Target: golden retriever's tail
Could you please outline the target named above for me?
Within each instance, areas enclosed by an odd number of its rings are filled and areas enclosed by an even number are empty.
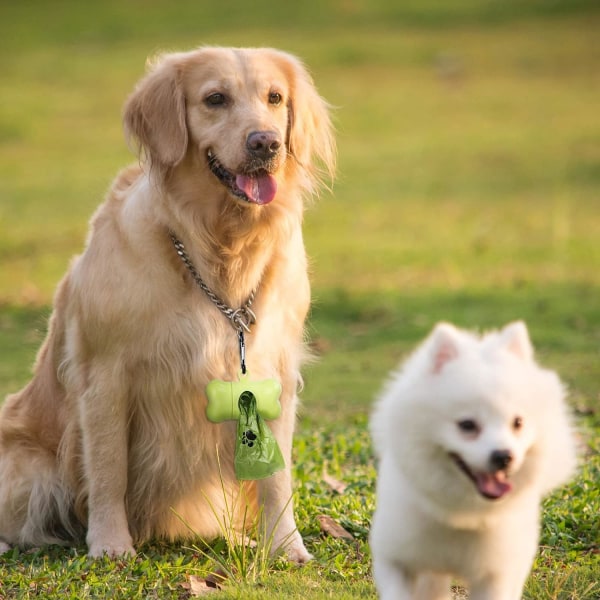
[[[85,539],[85,527],[75,515],[73,499],[70,492],[57,482],[49,482],[37,481],[32,488],[28,505],[27,518],[21,533],[20,546],[53,544],[68,545],[83,543]]]
[[[0,447],[0,466],[0,542],[23,547],[40,546],[51,544],[71,544],[83,541],[85,533],[84,524],[75,516],[73,495],[59,477],[55,458],[41,449],[24,446]]]

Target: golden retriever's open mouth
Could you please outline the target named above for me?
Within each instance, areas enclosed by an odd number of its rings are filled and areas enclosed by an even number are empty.
[[[500,469],[496,471],[482,471],[476,472],[471,469],[457,453],[450,453],[449,456],[466,475],[472,480],[481,496],[487,499],[494,500],[499,499],[507,493],[511,491],[512,485],[508,480],[506,469]]]
[[[277,190],[277,183],[274,177],[265,169],[258,169],[245,173],[235,174],[225,168],[218,160],[210,148],[207,152],[208,165],[211,171],[228,190],[235,196],[247,202],[263,205],[270,203],[275,197]]]

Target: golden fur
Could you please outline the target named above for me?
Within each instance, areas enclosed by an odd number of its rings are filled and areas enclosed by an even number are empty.
[[[309,305],[309,283],[301,229],[303,197],[315,191],[322,171],[333,174],[335,150],[327,104],[319,97],[306,70],[296,58],[272,49],[207,48],[162,56],[134,90],[125,107],[124,122],[128,137],[139,145],[142,161],[120,173],[92,221],[91,232],[84,253],[76,259],[57,289],[48,335],[38,355],[32,381],[21,391],[7,398],[0,414],[0,546],[69,543],[85,536],[91,556],[131,554],[135,543],[155,537],[188,538],[192,531],[206,539],[220,534],[215,514],[225,510],[217,457],[217,447],[227,496],[236,497],[240,485],[232,471],[236,422],[213,424],[206,420],[204,387],[213,377],[233,381],[239,373],[237,335],[229,322],[195,284],[174,250],[168,232],[176,232],[208,287],[233,307],[241,306],[254,288],[258,288],[253,308],[258,320],[247,337],[247,366],[253,379],[276,377],[282,384],[282,415],[270,423],[286,461],[286,470],[247,487],[247,494],[264,505],[266,525],[274,534],[274,546],[285,545],[290,559],[302,562],[310,558],[296,529],[291,503],[290,459],[301,363],[304,356],[303,325]],[[264,206],[236,197],[209,168],[208,150],[233,174],[249,169],[247,136],[253,132],[271,132],[281,143],[281,149],[263,166],[278,183],[274,201]]]

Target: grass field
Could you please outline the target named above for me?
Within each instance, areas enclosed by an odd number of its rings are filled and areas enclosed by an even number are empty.
[[[323,194],[306,215],[306,245],[311,258],[314,299],[308,330],[320,360],[308,368],[296,443],[296,509],[299,527],[316,560],[302,570],[276,561],[259,580],[228,584],[221,598],[374,598],[367,536],[374,503],[375,469],[366,426],[371,403],[388,371],[442,318],[470,328],[487,329],[521,317],[527,321],[540,361],[558,371],[570,388],[570,401],[582,433],[582,467],[575,482],[546,500],[541,547],[524,595],[529,600],[591,600],[600,598],[600,118],[600,9],[594,1],[488,1],[307,0],[299,3],[239,2],[108,0],[102,3],[32,0],[0,5],[0,399],[26,382],[49,315],[53,290],[73,254],[82,250],[89,218],[118,169],[133,159],[123,140],[119,116],[124,99],[143,72],[146,56],[165,49],[185,49],[202,44],[277,46],[296,53],[309,64],[321,93],[334,105],[339,147],[339,175],[332,194]],[[84,548],[15,551],[0,558],[0,598],[187,598],[190,575],[205,575],[209,566],[197,549],[159,543],[143,547],[135,561],[88,561]],[[351,543],[320,532],[318,514],[333,517],[355,536]],[[322,479],[323,470],[348,485],[339,495]]]

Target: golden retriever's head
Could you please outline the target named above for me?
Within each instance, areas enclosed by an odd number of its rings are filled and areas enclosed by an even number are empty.
[[[327,104],[318,94],[309,75],[298,59],[286,53],[271,49],[243,49],[207,47],[189,52],[164,55],[139,84],[126,104],[124,118],[127,135],[137,141],[149,165],[160,181],[175,173],[180,166],[207,178],[208,185],[215,186],[227,196],[244,204],[267,204],[276,198],[281,184],[292,182],[312,191],[323,173],[334,174],[335,148]]]

